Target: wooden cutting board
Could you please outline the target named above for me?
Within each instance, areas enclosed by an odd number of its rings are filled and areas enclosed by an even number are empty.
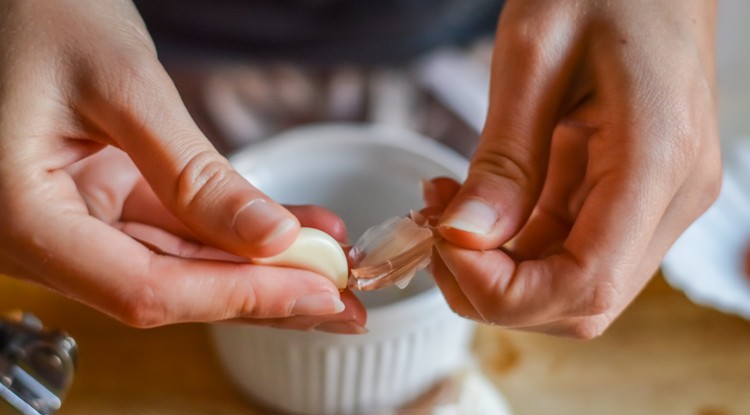
[[[750,414],[750,322],[690,303],[681,293],[670,289],[658,275],[634,303],[603,336],[593,341],[583,342],[486,327],[479,328],[474,348],[485,373],[506,397],[517,415],[648,414],[720,415]],[[76,380],[60,414],[263,414],[267,412],[250,406],[224,376],[213,354],[206,327],[197,323],[146,330],[129,328],[81,305],[40,288],[0,276],[0,309],[20,308],[37,314],[47,325],[65,328],[80,344],[80,362]]]

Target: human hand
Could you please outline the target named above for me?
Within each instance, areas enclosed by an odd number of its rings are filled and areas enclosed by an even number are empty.
[[[433,270],[438,284],[456,313],[476,320],[514,328],[587,339],[600,335],[642,289],[677,236],[716,199],[720,186],[721,169],[715,108],[714,41],[715,2],[702,0],[632,1],[628,2],[508,0],[500,20],[494,53],[488,118],[466,182],[461,186],[443,181],[434,184],[428,193],[445,204],[438,231],[446,240],[439,244]]]
[[[274,319],[271,324],[306,329],[328,320],[364,322],[364,311],[353,296],[345,295],[348,309],[336,315],[343,307],[337,288],[323,276],[304,271],[248,265],[231,259],[267,256],[283,251],[295,239],[301,220],[343,238],[344,226],[338,218],[317,208],[296,208],[298,218],[250,185],[217,153],[189,116],[171,80],[156,57],[154,46],[132,2],[121,0],[32,2],[0,1],[0,177],[0,273],[25,278],[79,300],[133,326],[148,327],[186,321],[198,321]],[[156,253],[146,246],[163,248],[170,254]]]

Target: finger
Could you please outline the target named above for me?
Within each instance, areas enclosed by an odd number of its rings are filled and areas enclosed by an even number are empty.
[[[122,215],[119,220],[126,222],[136,222],[160,228],[184,239],[194,241],[198,239],[194,233],[192,232],[161,202],[148,183],[141,177],[134,187],[124,203],[122,210]]]
[[[578,50],[571,49],[576,43],[568,40],[575,35],[575,19],[536,17],[534,21],[551,23],[544,31],[532,30],[528,27],[530,17],[518,15],[526,13],[525,2],[515,2],[505,10],[499,24],[493,58],[489,109],[487,119],[477,151],[471,162],[468,176],[459,193],[448,207],[439,225],[440,234],[451,242],[473,249],[486,249],[497,248],[520,230],[534,207],[542,189],[546,173],[551,137],[563,105],[563,99],[575,69],[573,62]],[[539,13],[560,13],[559,7],[551,6]]]
[[[142,177],[128,156],[120,150],[113,147],[107,146],[96,154],[89,157],[71,166],[68,170],[75,181],[78,191],[83,199],[91,215],[107,223],[113,223],[119,220],[123,213],[123,207],[128,196]]]
[[[251,185],[231,167],[227,160],[218,153],[194,123],[184,106],[171,80],[155,58],[122,63],[123,71],[116,75],[125,79],[111,79],[114,74],[94,72],[93,87],[83,102],[80,111],[94,124],[107,133],[133,160],[163,204],[202,241],[242,256],[267,256],[280,252],[295,239],[300,224],[293,215]]]
[[[422,181],[422,190],[425,207],[418,211],[419,217],[412,217],[419,222],[423,221],[431,226],[436,226],[445,209],[460,189],[460,184],[452,179],[443,177],[440,177]]]
[[[436,246],[447,268],[454,277],[458,288],[486,321],[506,327],[519,327],[534,326],[553,322],[565,317],[582,315],[588,304],[585,297],[589,291],[584,282],[565,277],[575,271],[568,262],[562,260],[560,255],[553,256],[540,261],[528,261],[517,264],[507,254],[499,250],[477,251],[464,249],[441,241]]]
[[[551,323],[535,326],[514,328],[516,330],[535,333],[539,333],[580,340],[590,340],[602,335],[612,322],[613,318],[605,314],[592,316],[571,318],[561,320]]]
[[[329,210],[319,206],[309,205],[287,205],[286,208],[299,219],[302,226],[318,229],[330,235],[339,242],[343,244],[347,243],[347,230],[345,222],[337,215]]]
[[[195,236],[170,212],[165,208],[145,181],[141,180],[135,186],[130,196],[126,199],[121,220],[127,222],[138,222],[160,228],[184,239],[195,240]],[[342,219],[332,212],[321,207],[309,205],[303,206],[285,206],[300,222],[301,226],[314,228],[324,231],[341,243],[345,243],[347,239],[346,226]],[[106,186],[107,182],[102,184]]]
[[[187,258],[227,261],[242,263],[248,263],[247,259],[207,245],[182,237],[162,228],[159,223],[155,226],[140,222],[119,222],[113,225],[122,232],[132,237],[157,253]],[[316,228],[337,237],[345,239],[346,235],[345,225],[340,218],[328,210],[315,206],[291,206],[290,211],[301,216],[301,222],[303,226]]]
[[[344,306],[335,287],[326,278],[308,271],[210,261],[193,260],[157,255],[152,262],[153,274],[141,279],[141,284],[149,288],[145,295],[138,290],[126,297],[124,315],[133,325],[147,327],[185,321],[213,321],[236,317],[263,318],[275,318],[299,315],[326,315],[343,311]],[[135,287],[139,287],[139,281],[135,280]]]
[[[160,228],[137,222],[118,222],[114,227],[142,244],[156,253],[163,255],[170,255],[185,258],[211,260],[236,262],[237,263],[248,263],[248,259],[227,252],[201,243],[184,239]]]
[[[337,288],[326,278],[311,272],[217,261],[195,260],[155,254],[133,239],[83,212],[31,207],[25,215],[19,215],[19,230],[34,231],[33,235],[19,234],[15,246],[22,256],[33,256],[23,261],[36,280],[92,306],[133,326],[150,327],[179,322],[223,320],[236,317],[275,318],[296,315],[325,315],[341,312],[343,308]],[[72,182],[66,186],[68,191],[74,191]],[[66,190],[58,184],[53,191]]]
[[[600,336],[610,324],[614,318],[604,314],[591,316],[568,318],[543,324],[530,326],[513,326],[514,330],[546,334],[583,340],[588,340]],[[488,320],[481,316],[462,292],[453,275],[438,255],[433,256],[432,271],[435,278],[448,303],[455,312],[465,318],[484,323],[499,324],[501,322]],[[623,310],[617,310],[614,315],[618,315]]]
[[[453,275],[437,252],[433,252],[432,260],[430,265],[432,274],[438,286],[451,309],[457,314],[462,317],[476,321],[487,322],[478,312],[461,290]]]
[[[228,320],[228,322],[248,323],[263,326],[302,330],[314,330],[340,334],[363,334],[369,331],[365,328],[366,316],[366,311],[363,305],[351,291],[346,290],[341,293],[341,299],[346,308],[341,312],[333,315],[317,316],[298,316],[279,318],[269,318],[259,319],[241,318]],[[117,228],[160,255],[170,255],[185,258],[236,262],[237,263],[247,263],[246,259],[212,247],[182,239],[161,229],[139,223],[117,223]],[[296,207],[300,211],[314,211],[325,210],[320,208]],[[335,224],[341,220],[333,215],[331,218]]]
[[[71,175],[76,183],[77,189],[85,203],[90,214],[106,223],[113,224],[120,222],[136,222],[157,227],[186,240],[196,240],[195,236],[161,203],[126,153],[112,146],[107,146],[98,153],[82,160],[66,169]]]
[[[339,334],[363,334],[369,332],[366,328],[366,310],[362,304],[351,291],[347,290],[341,293],[341,298],[347,308],[344,311],[336,314],[323,316],[297,316],[285,318],[271,319],[237,319],[232,322],[278,328],[301,330],[313,330]]]
[[[585,178],[588,156],[587,146],[593,130],[584,126],[561,123],[556,128],[554,133],[547,176],[543,190],[538,203],[527,223],[511,242],[511,249],[518,259],[536,259],[560,252],[563,242],[567,237],[583,202],[583,198],[591,190]]]
[[[461,186],[458,182],[451,178],[443,177],[437,177],[430,180],[425,180],[421,182],[422,186],[423,198],[426,206],[440,209],[441,210],[445,209],[460,190]]]

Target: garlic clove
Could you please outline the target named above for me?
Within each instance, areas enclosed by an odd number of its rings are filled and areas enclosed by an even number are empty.
[[[316,229],[302,227],[298,236],[291,246],[281,253],[271,257],[253,259],[254,263],[261,265],[280,266],[308,270],[322,275],[328,278],[340,289],[346,289],[349,270],[346,256],[340,244],[328,234]]]

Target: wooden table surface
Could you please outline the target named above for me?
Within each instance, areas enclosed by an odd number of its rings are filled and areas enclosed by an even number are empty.
[[[518,415],[557,414],[661,414],[716,415],[750,414],[750,322],[690,303],[681,293],[670,289],[661,277],[656,277],[633,304],[602,337],[586,343],[533,334],[511,332],[483,326],[476,336],[475,349],[483,370],[507,398]],[[42,289],[0,276],[0,309],[20,308],[34,313],[50,326],[65,328],[79,342],[80,358],[76,380],[60,414],[264,414],[249,405],[224,376],[214,355],[206,327],[197,323],[146,330],[129,328],[83,306]]]

